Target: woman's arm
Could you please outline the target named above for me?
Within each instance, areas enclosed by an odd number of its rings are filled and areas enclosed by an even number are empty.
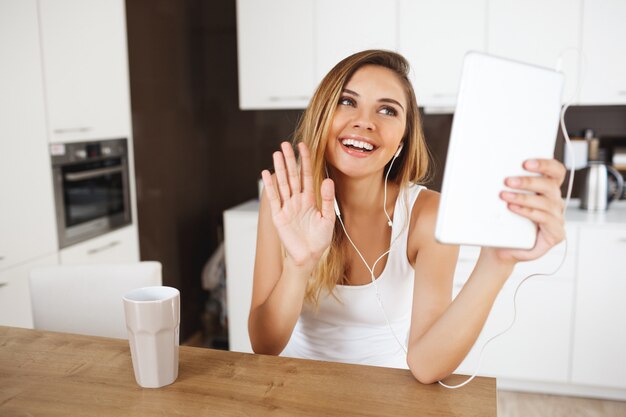
[[[560,193],[560,185],[563,180],[565,171],[561,164],[552,160],[542,160],[536,168],[528,164],[524,165],[528,170],[543,174],[538,177],[522,177],[516,184],[508,180],[506,184],[514,188],[532,191],[537,194],[502,194],[502,198],[509,203],[510,209],[534,221],[538,227],[538,234],[534,249],[527,251],[483,248],[473,272],[457,297],[451,302],[452,281],[459,247],[439,244],[435,241],[434,234],[439,196],[430,192],[417,208],[410,243],[416,245],[414,298],[407,361],[412,373],[420,382],[431,383],[442,379],[454,371],[465,357],[475,342],[482,329],[497,295],[518,261],[535,259],[541,256],[564,238],[564,231],[562,211],[563,205]]]
[[[335,219],[333,210],[334,188],[331,180],[325,180],[322,186],[322,211],[317,209],[313,192],[309,151],[303,144],[299,145],[302,162],[302,176],[298,171],[292,146],[286,142],[281,145],[282,151],[274,154],[275,177],[271,177],[268,171],[263,171],[264,190],[260,204],[252,299],[248,327],[252,348],[256,353],[279,354],[288,342],[301,311],[308,279],[325,249],[329,246]]]

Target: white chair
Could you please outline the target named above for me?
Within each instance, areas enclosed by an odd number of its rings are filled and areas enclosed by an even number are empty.
[[[129,264],[78,265],[68,265],[36,268],[30,272],[30,289],[35,329],[128,339],[122,297],[127,292],[136,288],[162,285],[162,267],[159,262],[148,261]]]

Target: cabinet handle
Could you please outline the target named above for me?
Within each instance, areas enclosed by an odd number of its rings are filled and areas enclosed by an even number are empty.
[[[0,261],[2,261],[6,258],[4,256],[0,256]]]
[[[626,96],[626,90],[620,90],[622,91],[618,91],[618,95],[622,96]]]
[[[9,284],[6,282],[0,282],[0,288],[7,286]]]
[[[618,239],[618,242],[621,243],[626,243],[626,238],[622,238]]]
[[[82,133],[87,132],[92,130],[92,128],[90,127],[77,127],[75,128],[67,128],[55,129],[52,131],[56,134],[75,133]]]
[[[98,253],[112,248],[120,244],[120,242],[118,241],[114,241],[102,246],[97,248],[91,249],[86,253],[89,255],[93,255]]]
[[[307,101],[311,98],[308,96],[270,96],[268,100],[274,102],[287,101]]]

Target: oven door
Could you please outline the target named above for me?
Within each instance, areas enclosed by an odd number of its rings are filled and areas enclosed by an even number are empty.
[[[57,213],[57,223],[59,227],[59,242],[61,248],[92,238],[112,230],[131,223],[127,163],[126,158],[119,157],[59,166],[55,170]]]

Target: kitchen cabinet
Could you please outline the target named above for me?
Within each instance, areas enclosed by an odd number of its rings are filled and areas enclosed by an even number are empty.
[[[513,0],[490,0],[488,4],[487,49],[488,53],[554,69],[560,61],[560,69],[565,75],[565,84],[562,98],[563,102],[574,103],[577,99],[578,69],[580,26],[582,0],[529,0],[525,1]]]
[[[247,322],[251,303],[254,263],[254,257],[256,249],[256,244],[258,217],[258,201],[254,200],[225,211],[224,216],[225,248],[227,283],[226,287],[227,293],[228,319],[229,350],[241,352],[252,352],[251,344],[249,339]]]
[[[108,233],[81,243],[65,248],[60,251],[60,263],[65,265],[68,264],[92,264],[134,262],[140,261],[137,232],[136,226],[132,225]]]
[[[259,4],[253,0],[238,0],[239,80],[241,108],[305,108],[315,86],[330,68],[342,58],[355,51],[372,47],[397,50],[407,57],[412,67],[411,79],[414,84],[419,105],[430,111],[450,112],[454,109],[464,53],[470,50],[482,51],[550,68],[560,67],[566,77],[562,102],[587,105],[600,104],[626,104],[626,60],[621,41],[626,38],[626,4],[621,0],[584,1],[580,0],[521,1],[515,0],[397,0],[393,1],[371,0],[313,0],[292,2],[273,0]]]
[[[315,45],[315,52],[316,80],[321,81],[331,68],[344,58],[356,52],[368,49],[380,49],[397,50],[397,30],[396,26],[397,8],[397,1],[393,0],[314,0],[315,10],[315,25],[314,29]]]
[[[42,257],[5,270],[0,271],[0,326],[9,326],[33,328],[33,320],[29,284],[29,274],[32,269],[38,267],[58,265],[58,256],[55,254]]]
[[[569,375],[572,315],[575,280],[575,265],[578,228],[568,227],[567,233],[568,237],[567,253],[563,265],[554,276],[531,276],[521,286],[515,299],[515,290],[523,279],[532,274],[539,273],[548,274],[555,271],[565,255],[565,243],[560,244],[538,260],[518,264],[496,299],[487,321],[473,348],[455,373],[471,375],[477,369],[480,354],[485,342],[509,327],[515,314],[515,322],[510,330],[490,342],[485,348],[481,364],[478,370],[479,374],[503,378],[559,383],[567,383]],[[455,275],[454,296],[460,291],[464,282],[473,268],[479,252],[475,251],[474,258],[460,256],[459,264],[468,266],[459,268]]]
[[[626,104],[626,55],[624,51],[624,42],[626,38],[626,3],[622,0],[594,0],[583,2],[581,61],[580,103],[590,105]]]
[[[39,0],[39,13],[47,108],[48,112],[48,135],[51,142],[83,141],[93,139],[127,138],[131,130],[125,16],[125,2],[121,0]]]
[[[237,0],[237,21],[239,72],[239,97],[241,109],[272,109],[303,108],[307,106],[318,83],[337,62],[356,51],[373,48],[397,49],[396,22],[396,2],[384,0],[301,0],[297,1],[281,0],[270,0],[262,2],[254,0]],[[372,16],[376,17],[375,21],[376,30],[372,30]]]
[[[455,106],[464,55],[470,50],[486,51],[486,0],[450,0],[446,1],[430,0],[399,0],[398,26],[399,36],[398,49],[409,61],[411,65],[410,78],[416,92],[418,104],[426,107],[431,111],[449,111]]]
[[[46,136],[46,118],[37,15],[37,5],[35,0],[0,0],[0,97],[0,271],[39,257],[56,253],[57,247],[56,220],[54,214],[52,179]]]
[[[239,101],[241,109],[271,109],[304,108],[308,104],[316,84],[314,74],[315,69],[313,52],[314,48],[313,12],[314,8],[314,0],[267,0],[263,1],[253,0],[237,0],[237,29],[239,84]]]
[[[623,223],[620,227],[610,226],[581,228],[578,264],[578,277],[576,291],[576,305],[573,348],[572,373],[572,381],[579,384],[626,389],[626,304],[623,299],[626,294],[626,227]]]

